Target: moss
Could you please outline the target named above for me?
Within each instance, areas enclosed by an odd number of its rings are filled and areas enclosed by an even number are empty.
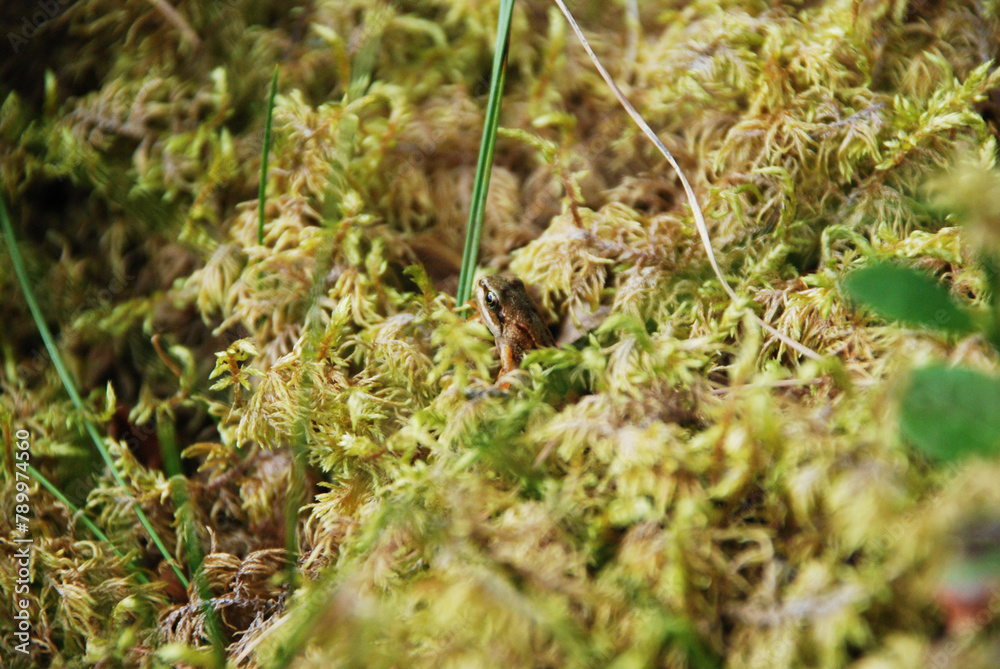
[[[995,502],[996,462],[938,471],[909,450],[897,432],[896,389],[914,362],[938,357],[994,371],[997,357],[980,337],[950,342],[855,313],[838,288],[846,271],[875,259],[908,259],[948,282],[957,298],[979,304],[990,289],[968,244],[991,244],[997,146],[990,104],[997,92],[993,3],[574,3],[596,50],[687,172],[709,221],[720,263],[743,302],[734,305],[711,275],[679,185],[624,115],[556,14],[539,3],[517,3],[503,116],[481,254],[483,266],[525,278],[564,345],[529,354],[511,395],[483,393],[495,376],[493,345],[484,326],[457,311],[453,300],[498,2],[316,2],[290,8],[274,3],[161,3],[78,0],[48,30],[65,32],[75,50],[52,52],[38,81],[0,84],[0,180],[37,293],[126,478],[124,490],[105,472],[82,435],[83,417],[66,402],[5,263],[0,414],[8,446],[19,428],[30,430],[32,462],[99,522],[126,560],[89,535],[68,510],[32,483],[31,654],[13,666],[166,666],[188,656],[174,644],[208,647],[212,610],[226,639],[228,660],[258,666],[614,666],[853,667],[987,664],[997,644],[995,613],[960,631],[940,606],[941,575],[958,542],[952,529]],[[257,243],[257,185],[267,85],[276,62],[280,73],[262,245]],[[198,584],[185,590],[151,548],[130,510],[139,504]],[[801,361],[743,315],[745,306],[832,361]],[[172,438],[183,454],[183,471],[167,475],[150,454]],[[16,505],[14,450],[5,448],[1,508]],[[0,559],[0,591],[8,602],[16,586],[16,563]],[[954,221],[968,203],[982,220],[971,238]],[[14,551],[12,516],[0,514],[5,556]],[[0,622],[5,649],[15,645],[10,618]]]

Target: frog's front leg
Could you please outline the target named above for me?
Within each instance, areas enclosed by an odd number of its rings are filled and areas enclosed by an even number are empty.
[[[498,344],[498,351],[501,365],[495,385],[500,390],[508,390],[510,386],[509,374],[515,371],[519,368],[519,361],[516,360],[514,349],[510,344]]]

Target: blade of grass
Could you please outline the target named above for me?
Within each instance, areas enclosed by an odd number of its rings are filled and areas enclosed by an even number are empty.
[[[23,294],[54,366],[72,402],[82,416],[85,429],[108,468],[116,484],[124,490],[128,489],[96,428],[87,415],[86,407],[76,388],[75,383],[64,363],[39,306],[34,297],[26,270],[18,249],[4,200],[0,196],[0,223],[7,241],[8,249]],[[157,548],[185,587],[189,585],[188,581],[141,508],[135,503],[133,510],[140,523],[147,532]]]
[[[200,608],[204,617],[205,627],[212,649],[212,658],[214,663],[210,667],[225,667],[225,648],[227,641],[218,616],[213,606],[214,597],[205,575],[203,566],[205,555],[195,529],[197,521],[193,503],[188,493],[189,482],[183,475],[179,474],[171,477],[170,483],[171,497],[176,510],[175,515],[179,532],[184,538],[183,544],[185,548],[183,556],[186,561],[194,583],[194,589],[201,602]],[[172,421],[170,431],[175,431]]]
[[[627,113],[665,158],[674,170],[682,184],[711,267],[728,296],[736,303],[740,300],[725,278],[718,265],[703,214],[692,188],[676,160],[630,102],[598,59],[578,24],[562,0],[554,0],[577,36],[595,67]],[[783,334],[755,314],[751,313],[752,318],[766,331],[805,357],[819,361],[823,358],[816,352],[797,341]]]
[[[213,650],[216,668],[225,666],[224,636],[217,616],[211,605],[211,590],[205,582],[203,573],[197,570],[203,560],[200,552],[195,558],[189,557],[189,569],[195,576],[196,584],[203,603],[202,609],[206,619],[206,625]],[[86,525],[98,539],[110,545],[114,553],[124,559],[128,556],[112,542],[97,525],[92,522],[84,513],[64,496],[42,473],[29,464],[28,471],[44,487]],[[134,574],[141,583],[149,583],[149,578],[137,567]],[[197,547],[197,542],[193,537],[193,532],[189,532],[188,545]],[[175,503],[179,507],[175,494]]]
[[[184,476],[177,442],[176,423],[168,411],[158,411],[156,415],[157,431],[165,471],[170,479],[171,498],[174,504],[177,532],[185,539],[178,547],[178,556],[185,560],[201,602],[201,611],[205,618],[205,629],[211,645],[214,667],[225,667],[226,637],[218,616],[212,605],[213,594],[206,581],[203,568],[204,552],[195,530],[195,515],[187,488],[190,481]],[[186,549],[182,553],[181,545]]]
[[[278,72],[278,65],[276,64],[274,70],[271,83],[267,107],[262,152],[262,158],[258,197],[258,244],[263,246],[264,236],[264,221],[268,164],[272,131],[273,109],[277,90]]]
[[[375,67],[380,50],[381,41],[386,28],[393,18],[395,11],[390,3],[386,3],[367,12],[364,19],[363,34],[363,40],[352,61],[346,99],[352,101],[357,100],[364,96],[371,84]]]
[[[503,90],[509,49],[510,29],[514,0],[502,0],[500,5],[496,46],[493,63],[492,74],[483,132],[469,214],[466,237],[458,288],[456,295],[456,305],[462,307],[470,297],[472,280],[477,262],[481,231],[493,162],[498,122]]]
[[[127,558],[126,554],[113,543],[103,532],[85,513],[66,498],[61,491],[33,466],[29,465],[28,470],[33,477],[60,502],[69,509],[72,514],[80,519],[89,530],[100,540],[110,545],[114,553],[122,558]],[[136,570],[136,576],[140,582],[149,584],[149,580],[143,572]]]

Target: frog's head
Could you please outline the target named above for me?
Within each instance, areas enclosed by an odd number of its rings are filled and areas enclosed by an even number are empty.
[[[476,301],[481,318],[495,338],[502,339],[507,318],[507,307],[517,302],[516,297],[525,292],[524,284],[518,278],[510,278],[494,274],[482,277],[476,284]]]

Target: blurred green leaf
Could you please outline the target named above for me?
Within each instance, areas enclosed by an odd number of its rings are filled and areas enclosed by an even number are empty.
[[[980,554],[967,556],[950,563],[947,567],[942,577],[942,585],[961,591],[974,591],[988,586],[1000,576],[1000,549],[993,547]]]
[[[942,461],[957,460],[974,455],[993,456],[1000,454],[1000,380],[969,369],[952,368],[936,365],[914,371],[910,385],[903,400],[901,411],[901,429],[905,437],[926,455]]]
[[[844,282],[844,288],[851,298],[866,306],[887,319],[896,320],[911,325],[922,326],[942,331],[967,332],[973,330],[973,321],[969,314],[953,301],[946,286],[924,273],[913,269],[890,263],[880,263],[862,269],[851,274]]]

